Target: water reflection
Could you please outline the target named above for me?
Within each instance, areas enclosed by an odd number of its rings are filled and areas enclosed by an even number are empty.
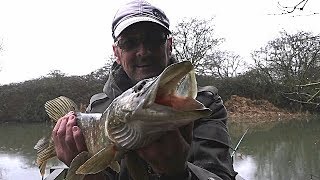
[[[36,180],[41,180],[41,177],[38,168],[35,163],[36,153],[33,148],[36,143],[43,135],[48,134],[51,130],[51,126],[44,124],[0,124],[0,180],[15,180],[19,179]],[[61,164],[57,160],[53,160],[48,163],[48,167]]]
[[[21,156],[5,154],[1,154],[0,157],[0,179],[7,180],[26,179],[26,177],[32,179],[37,179],[41,180],[38,169],[36,167],[28,165],[29,164],[29,160]]]
[[[252,131],[247,134],[238,153],[244,154],[241,156],[237,156],[235,160],[235,167],[238,172],[248,180],[253,179],[289,180],[306,179],[310,179],[311,174],[319,176],[320,168],[320,119],[314,119],[309,121],[298,121],[286,123],[278,123],[271,126],[268,124],[265,129],[263,126],[251,128]],[[244,168],[246,163],[252,168]],[[239,139],[238,134],[232,138],[235,139]]]
[[[257,164],[254,159],[253,156],[250,156],[244,155],[240,153],[236,153],[236,159],[234,163],[234,167],[237,172],[240,172],[241,176],[247,180],[254,179],[255,177],[256,172],[257,168]]]

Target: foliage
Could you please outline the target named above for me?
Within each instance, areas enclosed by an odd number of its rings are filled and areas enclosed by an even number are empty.
[[[60,73],[50,73],[48,77],[45,77],[28,81],[22,83],[5,85],[0,87],[0,121],[44,121],[48,119],[43,106],[46,101],[62,95],[66,96],[74,100],[79,106],[81,105],[85,106],[89,101],[90,97],[94,94],[101,91],[103,86],[103,82],[89,75],[81,77],[82,76],[73,76],[67,77]]]
[[[216,78],[205,76],[198,76],[198,83],[203,86],[207,85],[211,85],[216,86],[219,90],[219,95],[225,100],[230,99],[231,95],[236,95],[253,99],[257,100],[262,99],[268,100],[276,105],[281,106],[281,103],[284,99],[279,95],[277,93],[281,87],[279,84],[272,84],[264,75],[259,73],[257,69],[254,69],[236,77],[224,78],[225,79]]]

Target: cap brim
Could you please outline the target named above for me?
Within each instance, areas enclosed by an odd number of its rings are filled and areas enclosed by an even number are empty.
[[[158,24],[165,28],[170,34],[171,32],[164,24],[157,20],[153,18],[149,17],[144,17],[138,16],[140,17],[132,17],[123,21],[115,28],[114,33],[114,37],[118,37],[122,31],[131,25],[139,22],[153,22]]]

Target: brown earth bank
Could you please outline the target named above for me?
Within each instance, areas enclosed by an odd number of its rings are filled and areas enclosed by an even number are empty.
[[[304,113],[294,113],[275,107],[273,104],[266,100],[253,100],[235,95],[232,95],[230,99],[231,100],[225,101],[225,105],[227,109],[229,118],[229,122],[234,122],[232,123],[241,122],[253,122],[251,123],[267,122],[282,121],[294,119],[300,119],[309,115],[310,114]]]

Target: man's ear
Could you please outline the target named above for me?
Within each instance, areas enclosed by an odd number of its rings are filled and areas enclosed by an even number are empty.
[[[116,59],[116,62],[119,64],[121,64],[120,59],[120,53],[119,49],[116,45],[112,45],[114,55]]]

